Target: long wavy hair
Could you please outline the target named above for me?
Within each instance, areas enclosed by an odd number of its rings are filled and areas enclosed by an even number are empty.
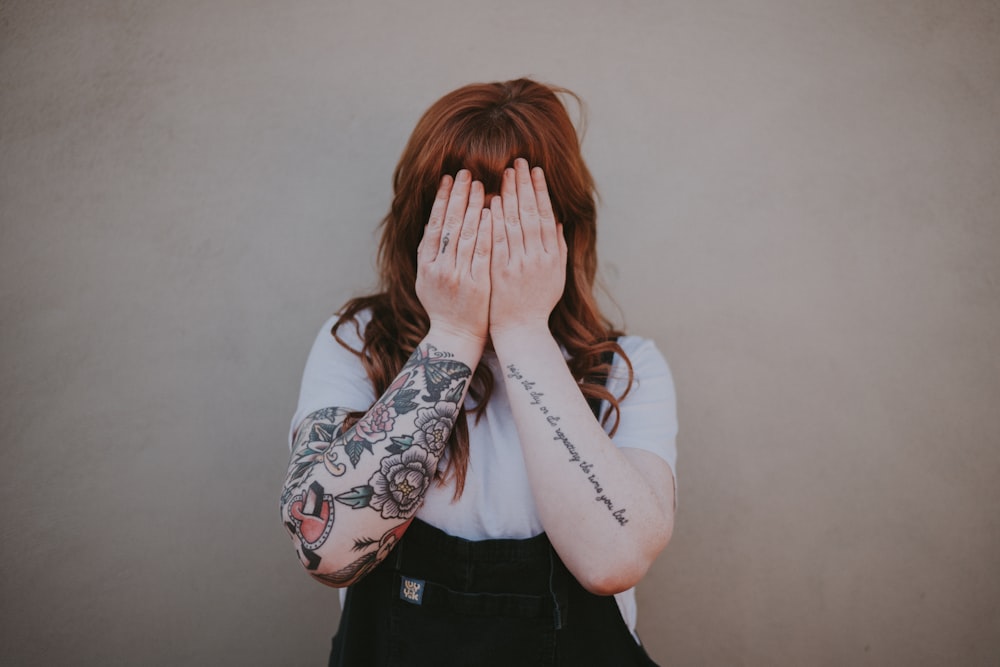
[[[416,295],[417,251],[442,176],[467,168],[474,179],[482,182],[486,193],[499,193],[502,173],[518,157],[543,168],[556,220],[562,222],[569,252],[564,293],[549,318],[550,332],[569,354],[568,366],[586,398],[608,400],[610,407],[603,421],[614,415],[613,434],[620,418],[619,402],[628,392],[633,382],[632,364],[616,340],[621,334],[600,311],[593,292],[597,268],[595,184],[581,154],[580,139],[559,94],[575,99],[582,116],[583,102],[570,91],[523,78],[501,83],[471,84],[451,92],[433,104],[418,121],[393,175],[394,195],[390,210],[382,221],[378,257],[380,292],[347,301],[331,331],[339,343],[359,356],[378,397],[384,393],[429,329],[429,318]],[[448,462],[438,482],[443,483],[454,474],[456,500],[463,492],[469,455],[467,415],[463,407],[448,444]],[[611,370],[601,356],[611,350],[622,357],[629,371],[625,393],[616,397],[604,387],[603,377]],[[469,391],[477,406],[472,410],[478,420],[490,398],[494,377],[487,364],[478,364]],[[363,342],[362,350],[353,349],[337,334],[340,327],[352,322]],[[366,312],[371,316],[362,332],[359,317]]]

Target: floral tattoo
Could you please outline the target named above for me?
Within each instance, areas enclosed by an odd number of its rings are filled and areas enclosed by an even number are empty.
[[[433,455],[439,456],[443,451],[456,420],[459,409],[456,404],[446,401],[439,401],[431,408],[418,409],[415,425],[419,430],[413,435],[413,444],[423,448]]]
[[[417,511],[435,474],[438,461],[445,451],[451,432],[456,422],[471,370],[468,366],[449,358],[450,354],[440,352],[428,345],[426,350],[417,349],[405,367],[411,372],[401,374],[385,397],[385,408],[376,411],[373,407],[362,421],[371,418],[372,424],[382,424],[381,428],[370,430],[379,443],[392,428],[396,416],[416,410],[413,433],[388,437],[391,443],[386,448],[387,456],[381,459],[379,468],[365,485],[356,487],[335,497],[336,501],[356,509],[368,507],[378,511],[384,519],[409,518]],[[419,383],[417,378],[422,378],[427,392],[418,399],[435,402],[427,407],[419,407],[415,400],[422,390],[410,388]]]
[[[357,509],[369,507],[386,520],[409,520],[419,508],[435,474],[459,414],[472,369],[428,344],[417,348],[383,396],[354,425],[347,427],[350,410],[332,407],[312,412],[304,421],[296,435],[281,501],[283,517],[304,564],[317,578],[336,586],[351,582],[377,564],[401,535],[406,523],[385,533],[378,541],[369,538],[355,539],[354,550],[366,552],[348,567],[333,574],[316,574],[321,559],[316,552],[327,540],[334,523],[336,502]],[[335,495],[331,478],[346,475],[348,461],[355,470],[365,452],[373,454],[377,445],[385,454],[367,483]]]

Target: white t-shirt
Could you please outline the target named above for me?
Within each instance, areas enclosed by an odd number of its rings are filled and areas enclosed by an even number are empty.
[[[432,484],[416,517],[451,535],[470,540],[497,539],[525,539],[543,532],[528,481],[527,473],[500,368],[494,353],[487,351],[480,362],[491,365],[496,382],[482,419],[469,419],[469,463],[463,495],[454,502],[454,486]],[[634,336],[623,336],[618,341],[633,365],[634,383],[630,392],[620,403],[620,424],[612,440],[616,446],[640,448],[658,455],[675,471],[677,422],[675,389],[669,367],[653,341]],[[337,317],[331,317],[321,328],[310,353],[304,370],[298,406],[290,426],[289,447],[298,424],[309,414],[324,407],[340,407],[364,412],[378,399],[358,357],[342,347],[329,332]],[[606,386],[614,396],[620,396],[627,385],[627,368],[616,354]],[[634,636],[636,605],[634,588],[615,595],[622,616]],[[341,338],[356,350],[363,346],[350,322],[337,330]],[[471,408],[475,402],[467,397],[466,408]],[[367,315],[360,320],[362,328],[367,322]],[[613,426],[613,416],[605,428]]]

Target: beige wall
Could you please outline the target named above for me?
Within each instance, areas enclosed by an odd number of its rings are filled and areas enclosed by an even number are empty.
[[[783,1],[755,2],[320,2],[4,0],[0,5],[0,376],[2,568],[0,663],[14,665],[320,665],[337,618],[335,595],[302,574],[278,521],[277,498],[286,460],[284,440],[308,346],[324,318],[347,297],[372,285],[373,226],[387,208],[390,172],[418,115],[432,100],[460,84],[529,74],[573,88],[591,104],[586,151],[602,192],[601,266],[632,330],[655,338],[672,364],[680,396],[680,507],[675,537],[640,590],[640,632],[657,660],[675,665],[996,665],[1000,644],[1000,11],[995,2]]]

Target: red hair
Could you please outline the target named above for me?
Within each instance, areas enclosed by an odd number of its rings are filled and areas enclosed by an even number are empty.
[[[522,78],[502,83],[470,84],[445,95],[428,109],[416,125],[393,175],[394,198],[388,215],[382,220],[378,258],[381,292],[350,300],[341,310],[331,332],[343,346],[350,348],[337,334],[339,327],[351,321],[359,329],[358,316],[368,310],[371,319],[363,331],[363,349],[353,351],[360,357],[377,396],[383,394],[429,329],[429,318],[416,296],[416,253],[441,177],[464,168],[484,184],[486,193],[499,193],[502,173],[518,156],[543,169],[556,219],[563,223],[568,252],[565,291],[548,320],[553,336],[569,353],[568,365],[586,397],[608,400],[611,407],[604,420],[615,414],[614,434],[619,417],[619,399],[593,378],[610,370],[600,357],[605,351],[614,351],[624,359],[629,369],[628,388],[633,380],[631,363],[615,339],[621,334],[601,313],[593,293],[596,273],[596,193],[593,179],[583,160],[576,130],[558,94],[566,94],[582,104],[573,92]],[[449,461],[444,476],[455,473],[457,498],[463,490],[468,459],[468,429],[464,408],[449,442]],[[494,374],[482,363],[475,371],[469,393],[478,404],[474,411],[478,419],[490,397]]]

